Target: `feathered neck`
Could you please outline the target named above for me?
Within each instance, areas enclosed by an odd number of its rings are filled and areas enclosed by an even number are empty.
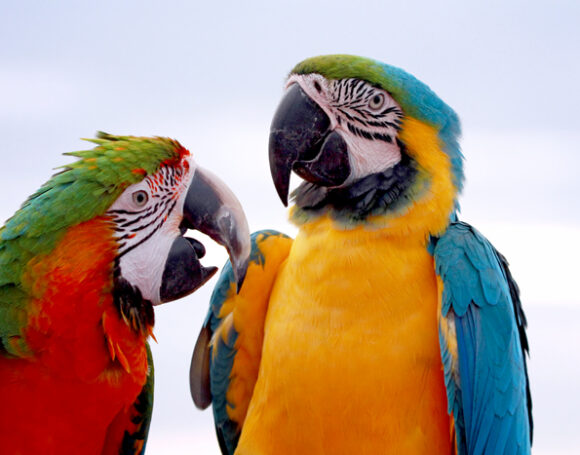
[[[450,216],[458,207],[456,198],[461,187],[461,176],[457,176],[456,167],[461,165],[461,159],[456,163],[448,153],[448,144],[442,141],[434,127],[412,118],[405,118],[399,139],[405,148],[402,161],[389,172],[369,176],[344,189],[320,189],[307,184],[302,185],[292,194],[297,204],[290,209],[290,220],[303,229],[315,225],[330,225],[333,229],[347,231],[362,228],[366,230],[380,230],[387,235],[401,237],[411,236],[427,243],[430,236],[440,235],[448,226]],[[349,205],[345,210],[342,197]]]
[[[408,156],[404,155],[403,160],[393,167],[381,172],[364,177],[345,187],[328,188],[307,182],[302,183],[291,195],[297,206],[292,213],[292,220],[298,224],[312,220],[326,214],[338,222],[344,224],[355,224],[363,222],[370,216],[380,216],[398,209],[403,205],[406,199],[404,195],[409,191],[415,179],[417,171]]]

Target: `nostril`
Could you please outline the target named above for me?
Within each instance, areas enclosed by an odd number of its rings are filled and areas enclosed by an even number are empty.
[[[206,255],[206,250],[202,243],[192,238],[186,238],[187,241],[191,244],[195,251],[198,258],[202,258]]]

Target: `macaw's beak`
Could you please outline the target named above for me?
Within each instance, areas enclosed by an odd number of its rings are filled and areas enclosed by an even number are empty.
[[[319,185],[331,187],[340,185],[347,179],[351,171],[347,144],[339,133],[330,129],[330,120],[322,108],[306,94],[298,84],[292,84],[280,102],[271,124],[269,144],[269,156],[271,173],[277,191],[284,205],[288,205],[288,197],[290,177],[292,169],[301,177],[308,181]]]
[[[241,288],[247,269],[251,247],[248,224],[240,203],[230,189],[218,178],[207,170],[197,167],[186,196],[183,209],[182,234],[188,229],[195,229],[209,236],[227,249],[237,285],[237,291]],[[210,279],[217,271],[216,267],[205,267],[198,261],[205,253],[204,245],[193,239],[180,236],[173,241],[165,266],[160,292],[160,302],[168,302],[192,293]]]

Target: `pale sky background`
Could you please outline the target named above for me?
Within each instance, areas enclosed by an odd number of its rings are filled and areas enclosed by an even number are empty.
[[[531,349],[530,369],[536,428],[533,454],[576,454],[580,449],[580,299],[577,293],[580,250],[580,145],[580,1],[469,1],[296,1],[292,2],[107,1],[100,2],[4,0],[0,5],[0,222],[12,215],[26,198],[51,176],[54,167],[71,161],[61,153],[90,147],[78,138],[92,136],[98,130],[121,134],[172,136],[193,152],[198,162],[221,176],[237,194],[246,211],[252,229],[275,228],[294,235],[270,179],[267,157],[268,128],[281,94],[284,77],[297,61],[318,54],[349,53],[371,57],[404,68],[428,84],[459,113],[463,123],[467,181],[462,201],[462,218],[476,226],[507,256],[520,287],[528,318]],[[192,296],[157,308],[154,352],[156,373],[156,398],[148,454],[219,454],[210,411],[196,411],[188,393],[188,374],[190,357],[215,280]],[[205,264],[222,265],[227,255],[207,238]]]

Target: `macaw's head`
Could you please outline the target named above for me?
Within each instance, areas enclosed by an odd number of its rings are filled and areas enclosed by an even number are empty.
[[[90,141],[98,145],[93,149],[69,154],[80,159],[66,166],[29,199],[0,232],[0,258],[4,264],[13,260],[21,263],[25,274],[31,275],[34,261],[50,262],[56,251],[62,255],[63,243],[68,239],[66,257],[52,269],[59,269],[71,260],[73,248],[84,249],[83,243],[95,243],[97,238],[82,234],[93,228],[96,219],[114,244],[112,271],[115,292],[122,301],[124,292],[134,293],[154,305],[174,300],[192,292],[205,283],[217,271],[216,267],[203,267],[199,260],[205,253],[202,243],[184,236],[188,228],[203,232],[227,248],[239,286],[244,279],[250,251],[249,228],[240,204],[231,191],[215,176],[197,165],[189,151],[173,140],[157,137],[114,136],[101,133]],[[12,278],[0,273],[0,287]],[[19,245],[17,259],[10,255],[13,245]],[[99,258],[94,256],[88,261],[97,262]]]
[[[93,141],[100,145],[94,150],[111,162],[121,164],[126,153],[135,160],[125,170],[125,184],[130,183],[108,208],[105,214],[112,219],[119,244],[117,259],[120,273],[130,284],[137,287],[145,298],[156,304],[168,302],[192,293],[214,275],[218,268],[202,266],[198,259],[205,255],[205,249],[200,242],[184,236],[188,229],[199,230],[227,248],[239,289],[245,276],[250,251],[249,228],[240,203],[228,187],[210,172],[196,165],[190,153],[177,142],[166,138],[118,137],[100,134],[100,139]]]
[[[455,113],[424,84],[400,69],[365,58],[345,55],[313,57],[300,63],[291,71],[286,84],[286,92],[274,116],[271,127],[269,150],[271,172],[278,193],[284,204],[288,201],[290,175],[292,170],[306,181],[293,194],[296,204],[292,217],[299,225],[325,214],[347,227],[369,222],[383,228],[414,224],[432,234],[442,230],[454,209],[463,181],[462,156],[457,142],[460,131],[459,121]]]

